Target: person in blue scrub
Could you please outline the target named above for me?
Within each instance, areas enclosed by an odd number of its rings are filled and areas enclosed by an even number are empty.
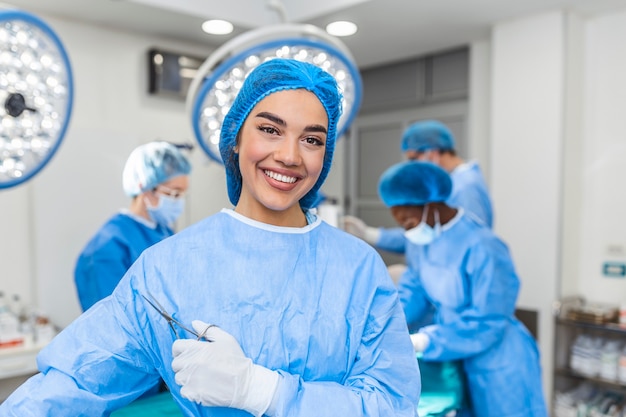
[[[219,147],[225,167],[228,195],[235,208],[225,208],[145,250],[112,293],[64,329],[38,356],[39,374],[33,376],[0,405],[0,415],[105,415],[133,400],[162,376],[184,416],[416,416],[420,389],[419,369],[397,292],[378,253],[368,243],[322,221],[309,210],[330,170],[341,109],[341,94],[334,77],[315,65],[279,57],[260,64],[249,74],[223,122]],[[170,325],[150,303],[157,303],[179,322]]]
[[[401,150],[406,159],[432,162],[442,168],[450,174],[453,186],[447,202],[450,206],[463,208],[468,215],[473,215],[489,227],[493,227],[493,209],[487,186],[477,161],[465,161],[456,153],[455,142],[452,132],[441,122],[434,120],[425,120],[413,123],[403,133],[401,144]],[[364,239],[379,249],[398,254],[404,254],[406,242],[401,228],[381,228],[369,226],[359,218],[352,216],[345,216],[343,221],[344,229]]]
[[[526,328],[514,315],[520,282],[507,246],[492,230],[462,208],[451,207],[447,202],[454,186],[451,178],[443,169],[429,162],[409,161],[391,166],[379,179],[379,195],[396,221],[406,231],[408,268],[400,279],[398,289],[409,327],[414,348],[424,361],[461,361],[466,375],[473,413],[477,417],[544,417],[548,416],[543,394],[539,352],[536,342]],[[432,306],[436,312],[433,324],[423,325],[422,320]]]
[[[74,272],[75,284],[80,304],[84,311],[106,296],[110,295],[127,270],[145,249],[174,234],[172,225],[184,210],[184,195],[188,188],[191,166],[187,157],[175,145],[162,141],[156,141],[139,146],[129,155],[122,174],[123,191],[132,199],[129,208],[123,209],[110,218],[96,233],[85,246],[78,258]]]

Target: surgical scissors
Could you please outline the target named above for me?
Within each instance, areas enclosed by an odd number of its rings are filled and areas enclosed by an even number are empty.
[[[152,300],[141,294],[144,299],[166,320],[169,326],[177,339],[181,338],[174,325],[190,333],[195,336],[199,340],[203,338],[208,330],[212,327],[216,327],[216,325],[211,324],[201,333],[196,332],[196,331],[187,327],[177,320],[170,315],[156,299],[152,295],[148,290],[147,292]]]

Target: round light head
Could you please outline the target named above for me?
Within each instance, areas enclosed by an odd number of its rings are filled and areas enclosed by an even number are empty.
[[[73,96],[72,74],[68,58],[61,42],[51,28],[38,18],[25,12],[13,10],[2,10],[0,16],[0,188],[12,187],[30,179],[46,165],[58,148],[66,131],[71,113]]]
[[[356,115],[360,106],[362,86],[359,72],[351,57],[337,46],[336,41],[329,42],[326,33],[308,25],[284,25],[285,31],[277,30],[281,27],[268,29],[264,28],[244,34],[243,42],[238,42],[236,37],[232,48],[222,56],[219,49],[209,57],[190,86],[187,101],[192,101],[191,112],[195,135],[201,147],[212,160],[222,163],[219,149],[220,133],[223,120],[249,73],[261,63],[276,58],[289,58],[314,64],[325,70],[335,78],[343,94],[343,113],[337,126],[337,139],[343,134]],[[223,48],[229,48],[226,43]],[[286,33],[292,37],[285,37]],[[319,37],[320,32],[325,34]]]

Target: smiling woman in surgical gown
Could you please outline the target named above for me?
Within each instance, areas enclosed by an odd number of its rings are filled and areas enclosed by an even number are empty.
[[[111,296],[100,301],[56,337],[38,356],[39,374],[30,379],[0,406],[1,416],[50,415],[101,416],[130,403],[162,376],[186,416],[415,416],[420,387],[419,372],[397,293],[380,256],[366,243],[324,222],[308,211],[330,169],[340,109],[340,96],[334,78],[315,66],[277,58],[260,65],[249,76],[225,120],[220,145],[226,167],[229,196],[236,209],[226,209],[147,249],[128,271]],[[176,330],[186,340],[177,340],[164,319],[142,297],[151,296],[179,321],[206,335],[200,342],[179,327]]]

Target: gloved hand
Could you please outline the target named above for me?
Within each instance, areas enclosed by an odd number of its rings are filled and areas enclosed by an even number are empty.
[[[239,344],[233,336],[216,326],[207,329],[204,338],[211,342],[188,339],[181,339],[174,341],[172,349],[173,357],[172,366],[177,384],[181,385],[181,396],[206,406],[230,407],[244,410],[256,416],[262,416],[270,405],[279,382],[280,376],[277,372],[255,364],[245,356]],[[201,334],[210,325],[197,320],[192,322],[194,330]]]
[[[410,335],[414,350],[417,353],[423,352],[426,349],[430,342],[430,340],[429,336],[423,333],[416,333]]]
[[[377,228],[368,226],[363,220],[354,216],[346,215],[341,218],[340,222],[343,229],[349,233],[354,235],[360,238],[373,245],[376,244],[380,236],[381,231]]]

